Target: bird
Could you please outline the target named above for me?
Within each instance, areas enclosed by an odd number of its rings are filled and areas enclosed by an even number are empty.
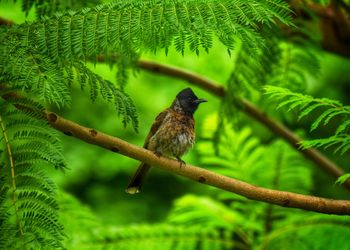
[[[207,102],[207,100],[197,97],[191,88],[185,88],[179,92],[169,108],[158,114],[147,136],[143,147],[154,152],[157,156],[166,155],[164,156],[175,157],[179,162],[181,167],[187,164],[180,158],[193,147],[195,137],[195,133],[194,129],[195,123],[193,115],[201,103]],[[125,191],[130,194],[134,194],[139,193],[146,175],[151,167],[149,164],[141,163],[132,177]]]

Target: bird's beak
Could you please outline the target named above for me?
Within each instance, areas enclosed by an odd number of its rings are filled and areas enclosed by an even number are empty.
[[[206,99],[198,99],[194,101],[194,103],[199,104],[204,102],[208,102],[207,101]]]

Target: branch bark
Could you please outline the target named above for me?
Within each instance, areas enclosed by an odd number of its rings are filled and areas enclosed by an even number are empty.
[[[242,111],[252,118],[258,121],[291,145],[308,159],[314,162],[318,166],[333,176],[337,178],[346,173],[345,171],[339,167],[333,162],[317,150],[311,148],[302,150],[299,143],[303,140],[282,124],[268,117],[267,114],[260,110],[252,103],[245,99],[240,99]],[[171,66],[145,60],[139,60],[138,65],[141,69],[159,74],[170,76],[177,78],[182,79],[207,91],[218,97],[222,98],[226,95],[226,90],[216,82],[191,72]],[[350,179],[343,184],[348,189],[350,189]],[[101,56],[98,60],[102,61]]]
[[[216,187],[220,189],[241,195],[249,199],[260,201],[285,207],[295,208],[322,213],[344,215],[350,215],[350,200],[335,200],[283,191],[274,190],[256,186],[236,179],[227,177],[202,168],[186,164],[184,167],[180,167],[178,161],[163,157],[158,157],[151,151],[134,145],[115,137],[105,134],[94,129],[88,128],[63,118],[52,112],[48,111],[43,111],[43,119],[46,119],[52,127],[68,136],[72,136],[86,142],[146,163],[151,165],[188,178],[198,182]],[[17,98],[22,98],[19,94],[13,92],[3,96],[4,99]],[[25,109],[28,107],[16,106],[19,109]],[[0,90],[7,87],[0,84]]]
[[[2,17],[0,17],[0,25],[10,26],[16,24],[11,20],[9,20]]]
[[[329,214],[350,215],[350,201],[346,200],[336,200],[298,194],[290,192],[274,190],[255,186],[242,181],[224,176],[202,168],[186,164],[184,167],[180,167],[178,161],[163,157],[158,157],[152,152],[124,141],[116,137],[111,136],[90,128],[84,127],[71,121],[65,119],[52,112],[47,112],[46,117],[51,126],[67,135],[73,136],[81,140],[86,142],[146,163],[151,165],[185,177],[201,183],[213,186],[223,190],[238,194],[253,200],[261,201],[285,207],[298,208],[306,210]]]

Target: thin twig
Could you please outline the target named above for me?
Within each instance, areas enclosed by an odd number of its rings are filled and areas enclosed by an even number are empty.
[[[10,166],[10,170],[12,185],[12,199],[15,211],[17,223],[19,228],[20,236],[22,237],[24,234],[21,222],[20,221],[18,208],[16,202],[17,204],[16,185],[16,181],[15,172],[14,161],[12,151],[10,144],[10,143],[6,130],[4,123],[2,119],[2,116],[0,116],[0,125],[3,135],[7,150]]]

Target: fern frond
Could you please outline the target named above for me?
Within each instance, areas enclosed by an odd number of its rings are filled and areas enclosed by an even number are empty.
[[[220,202],[212,199],[208,197],[202,197],[191,195],[185,195],[175,201],[173,207],[168,216],[167,221],[172,224],[177,225],[189,226],[193,227],[198,226],[198,227],[219,228],[230,230],[234,230],[235,226],[245,219],[238,213],[225,206]]]
[[[304,246],[320,246],[316,249],[322,249],[325,244],[329,249],[337,249],[342,246],[338,243],[348,237],[349,230],[345,230],[348,226],[349,218],[324,215],[320,216],[306,215],[304,211],[292,210],[267,204],[256,203],[236,195],[226,194],[213,190],[209,194],[215,197],[215,202],[210,203],[211,199],[191,196],[181,198],[176,202],[169,218],[175,222],[184,223],[188,226],[200,224],[219,226],[225,227],[227,221],[235,236],[234,239],[240,238],[245,245],[258,249],[298,249]],[[313,180],[311,171],[306,160],[282,141],[277,141],[264,145],[254,140],[249,129],[245,128],[240,130],[231,128],[225,124],[220,134],[224,139],[219,141],[219,153],[215,154],[214,146],[205,141],[197,143],[197,149],[201,157],[202,164],[221,173],[235,177],[260,186],[306,194],[312,190]],[[211,138],[215,130],[214,126],[219,118],[212,117],[204,123],[203,138]],[[332,234],[332,238],[326,237],[332,225],[336,226],[336,231],[340,234]],[[317,243],[323,240],[328,241],[321,244]],[[293,241],[291,248],[288,241]],[[327,224],[327,228],[322,227]],[[227,215],[226,208],[229,210]]]
[[[63,77],[63,72],[61,68],[50,59],[45,56],[30,52],[26,52],[23,48],[15,47],[13,48],[9,48],[8,53],[0,54],[0,65],[3,65],[1,72],[6,75],[6,80],[10,82],[12,86],[22,89],[28,89],[32,90],[34,94],[38,94],[39,98],[45,102],[43,103],[52,103],[58,106],[66,106],[70,104],[70,93]]]
[[[83,71],[83,76],[79,76],[81,81],[88,81],[91,91],[91,100],[95,99],[100,88],[102,96],[108,100],[114,99],[118,112],[123,116],[123,124],[130,122],[136,127],[137,125],[135,109],[128,98],[100,77],[89,73],[81,65],[76,66],[82,60],[93,58],[100,54],[112,52],[121,57],[117,77],[122,89],[127,78],[126,69],[131,63],[129,59],[125,63],[125,58],[131,58],[143,51],[156,51],[160,49],[167,50],[175,42],[175,48],[183,53],[186,47],[198,54],[201,49],[208,51],[211,46],[214,34],[231,50],[239,40],[246,45],[247,52],[252,54],[263,42],[263,34],[259,33],[259,24],[263,23],[273,26],[276,19],[290,25],[289,10],[287,4],[268,1],[249,1],[249,5],[243,0],[228,1],[202,0],[153,1],[129,0],[127,1],[117,1],[92,8],[86,8],[76,11],[58,12],[50,17],[43,17],[36,22],[13,26],[1,36],[0,73],[4,76],[3,80],[22,89],[36,93],[45,102],[54,104],[58,106],[69,105],[70,101],[70,93],[68,89],[74,77],[71,63],[79,75]],[[38,7],[45,5],[40,1],[27,0],[25,4],[29,10],[34,5]]]
[[[348,224],[336,220],[332,222],[325,220],[324,222],[320,221],[308,224],[308,220],[299,221],[299,225],[292,226],[290,225],[274,232],[263,242],[263,248],[268,249],[280,249],[282,248],[287,250],[298,249],[308,249],[311,245],[313,249],[322,249],[326,248],[331,250],[342,249],[346,249],[350,247],[350,243],[346,240],[350,235],[350,230]]]
[[[213,145],[210,141],[204,141],[198,142],[196,147],[198,151],[202,165],[219,173],[239,179],[260,186],[275,189],[307,194],[309,193],[312,187],[312,178],[310,169],[305,160],[296,152],[287,145],[279,140],[266,145],[261,144],[259,140],[252,135],[252,130],[248,128],[237,129],[224,122],[219,134],[220,140]],[[238,195],[219,192],[213,190],[211,194],[228,206],[230,210],[236,214],[235,223],[235,232],[244,237],[248,245],[257,243],[260,237],[256,235],[263,235],[266,233],[264,228],[265,220],[279,221],[277,218],[290,218],[302,214],[282,208],[278,207],[269,208],[269,205],[256,203]],[[210,128],[217,123],[219,118],[214,116],[205,121],[204,126],[203,133],[203,138],[212,138],[216,128]],[[186,215],[196,218],[192,212],[194,206],[190,203],[184,205],[182,218],[186,218]],[[209,217],[197,211],[198,216],[201,215],[204,220]],[[221,212],[217,214],[222,220],[221,215],[226,218],[225,213]],[[221,220],[216,218],[211,224]],[[197,218],[196,221],[201,221],[201,218]],[[198,208],[198,210],[207,210]]]
[[[11,241],[11,237],[16,234],[17,229],[14,225],[9,222],[11,215],[9,212],[9,205],[6,203],[8,196],[9,187],[5,186],[6,185],[1,185],[0,188],[0,248],[5,250],[8,245],[9,247],[9,241]],[[0,183],[4,183],[5,179],[3,175],[1,175],[0,178]],[[0,168],[2,169],[5,167],[2,165],[0,165]],[[2,154],[0,153],[1,158],[2,158]]]
[[[31,121],[39,120],[43,118],[44,107],[39,103],[27,98],[8,97],[6,101],[10,104],[12,105],[12,107],[8,107],[6,112],[7,116],[11,116],[11,118],[20,117],[23,113],[30,117],[28,123]],[[18,92],[19,89],[10,88],[12,91],[9,93],[14,93]]]
[[[262,146],[258,139],[252,136],[252,131],[248,128],[244,128],[240,130],[233,129],[226,122],[220,133],[222,138],[219,142],[218,150],[217,152],[210,142],[200,142],[197,147],[203,165],[223,174],[262,186],[300,193],[308,193],[311,187],[310,181],[305,181],[311,179],[310,172],[307,167],[302,158],[297,157],[297,154],[289,150],[287,145],[277,141],[270,145]],[[281,165],[279,170],[278,177],[281,181],[277,188],[273,183],[273,178],[276,164]],[[209,134],[204,136],[207,138],[211,138],[213,134],[209,129],[204,129]],[[205,124],[216,122],[208,119]],[[303,180],[297,176],[304,176]]]
[[[60,205],[62,217],[66,230],[71,237],[67,238],[64,245],[69,249],[73,248],[90,249],[102,249],[106,248],[119,249],[157,249],[168,250],[177,249],[192,250],[190,249],[203,250],[208,249],[212,250],[221,249],[225,250],[232,249],[236,244],[232,239],[232,231],[223,228],[203,227],[186,225],[164,222],[160,224],[135,224],[131,226],[107,226],[96,218],[92,211],[74,197],[66,193],[60,194]],[[205,204],[216,203],[212,200]]]
[[[138,120],[136,108],[133,102],[129,96],[124,92],[116,87],[114,84],[109,81],[105,80],[100,76],[96,74],[86,67],[83,63],[79,62],[75,62],[70,66],[77,72],[77,76],[81,85],[81,89],[85,87],[85,85],[89,85],[90,89],[90,97],[94,102],[100,93],[103,99],[115,105],[115,107],[119,116],[122,117],[122,121],[125,126],[130,123],[137,132],[138,126]]]
[[[232,72],[227,82],[229,92],[234,93],[240,92],[239,94],[235,94],[236,96],[243,93],[249,97],[253,97],[255,95],[258,88],[261,84],[264,84],[267,73],[271,71],[271,66],[276,58],[274,56],[278,52],[274,50],[275,46],[268,46],[274,49],[269,52],[266,46],[262,46],[252,55],[247,48],[248,45],[241,43],[236,46],[234,50],[234,63]],[[266,60],[269,54],[270,58]]]
[[[197,144],[197,148],[201,157],[202,164],[209,167],[215,171],[219,172],[225,175],[230,176],[251,182],[250,175],[256,168],[255,163],[261,159],[263,155],[263,148],[259,146],[259,141],[255,138],[251,138],[251,129],[246,128],[238,132],[225,123],[220,134],[220,138],[218,147],[216,150],[210,141],[201,142]],[[207,126],[207,124],[216,123],[218,118],[214,116],[209,118],[208,118],[204,125]],[[207,138],[212,138],[214,131],[209,129],[203,129],[203,131],[207,131],[204,137]]]
[[[325,126],[333,119],[339,116],[346,119],[338,125],[334,135],[327,138],[324,138],[304,141],[300,144],[302,148],[319,147],[327,148],[331,146],[336,146],[334,151],[343,154],[350,149],[350,138],[347,133],[350,126],[350,106],[344,106],[338,101],[325,98],[315,98],[311,96],[293,92],[288,89],[272,86],[266,86],[265,89],[266,93],[272,98],[281,102],[278,106],[278,108],[285,106],[289,106],[288,110],[297,109],[300,111],[298,118],[299,119],[311,114],[313,112],[317,111],[321,112],[311,125],[310,131],[313,131],[321,125]]]
[[[22,168],[16,176],[16,180],[19,185],[16,190],[30,190],[35,186],[42,193],[46,193],[49,195],[54,195],[55,185],[52,180],[48,178],[45,172],[46,171],[37,171],[33,173],[30,168],[31,166],[18,165],[15,167],[20,168]]]
[[[45,133],[41,131],[33,130],[27,130],[23,131],[17,131],[13,136],[14,139],[23,140],[36,140],[46,146],[51,147],[49,146],[54,146],[56,150],[61,150],[61,147],[60,142],[57,137],[53,136],[50,134]]]
[[[54,14],[55,12],[69,10],[74,9],[78,9],[85,6],[86,8],[87,6],[91,7],[101,2],[99,0],[77,1],[55,0],[42,1],[40,0],[23,0],[22,3],[22,11],[23,11],[28,15],[29,11],[33,8],[35,8],[36,13],[37,17],[44,16],[42,15],[50,16]]]
[[[131,99],[123,92],[119,89],[115,87],[113,83],[105,80],[100,76],[92,72],[86,65],[79,61],[73,61],[64,65],[56,65],[47,58],[43,57],[40,64],[36,65],[26,61],[21,61],[23,54],[20,53],[20,59],[16,58],[12,60],[17,64],[14,66],[10,63],[6,64],[6,67],[3,72],[5,73],[10,69],[11,65],[18,69],[21,73],[15,75],[16,70],[12,67],[7,79],[11,84],[11,89],[30,91],[45,103],[52,103],[59,107],[70,105],[71,94],[68,88],[74,79],[78,80],[83,88],[86,84],[90,86],[90,97],[94,102],[100,93],[102,98],[115,105],[118,114],[122,119],[124,126],[131,123],[137,131],[138,121],[136,109]],[[27,109],[20,99],[11,98],[11,102],[15,105],[20,105],[24,111],[33,113],[33,109]],[[40,111],[38,115],[42,115],[39,107],[35,107]],[[37,53],[35,56],[41,58]],[[45,74],[46,71],[50,73]],[[21,65],[17,65],[19,62]],[[32,102],[30,105],[34,105]]]
[[[350,149],[350,136],[345,134],[340,134],[342,135],[336,135],[325,138],[309,140],[302,141],[301,144],[301,148],[304,149],[314,147],[318,147],[326,149],[330,147],[335,147],[334,153],[340,152],[338,153],[343,154],[346,152]]]
[[[86,8],[76,12],[69,12],[44,19],[40,23],[26,24],[19,27],[19,32],[29,28],[28,37],[21,37],[22,41],[28,41],[27,46],[34,46],[38,45],[53,58],[79,58],[92,56],[102,52],[107,48],[112,49],[119,54],[137,50],[141,48],[154,51],[158,48],[168,48],[174,38],[185,36],[184,43],[188,42],[191,51],[197,51],[201,45],[206,51],[211,43],[210,31],[216,34],[229,48],[235,43],[235,39],[239,38],[251,45],[256,46],[252,41],[260,41],[259,36],[255,29],[258,23],[273,23],[275,18],[290,25],[289,10],[287,4],[281,2],[277,5],[272,1],[252,1],[248,4],[241,0],[230,1],[226,0],[218,2],[206,0],[196,1],[185,0],[171,1],[139,1],[117,1],[107,4],[98,6],[93,9]],[[144,29],[143,24],[148,28]]]
[[[51,180],[47,177],[42,167],[45,165],[52,165],[59,168],[63,168],[65,164],[58,139],[55,133],[42,118],[42,106],[23,97],[20,101],[16,99],[2,100],[0,104],[1,113],[0,120],[2,134],[6,139],[4,145],[8,152],[6,156],[2,158],[6,164],[1,165],[1,181],[0,190],[5,190],[6,197],[0,201],[0,207],[1,213],[7,215],[6,220],[2,222],[4,225],[4,231],[7,226],[6,233],[0,235],[0,243],[5,249],[10,248],[41,248],[49,246],[53,248],[62,248],[63,232],[63,227],[58,221],[58,206],[55,197],[55,186]],[[23,112],[15,108],[16,105],[21,105],[21,108],[25,108]],[[30,112],[25,109],[31,110]]]
[[[223,234],[218,230],[210,228],[190,227],[176,226],[164,224],[158,225],[139,225],[131,227],[115,228],[109,236],[109,241],[108,246],[112,245],[116,249],[120,249],[131,248],[136,250],[139,249],[145,249],[145,247],[152,249],[181,249],[186,250],[197,249],[201,250],[208,249],[217,250],[233,248],[234,244],[231,239],[231,235],[229,233]],[[103,242],[95,242],[95,248],[98,246],[102,247],[106,244]]]
[[[304,47],[282,42],[276,37],[269,37],[264,45],[257,49],[255,54],[251,55],[247,50],[247,45],[243,44],[235,48],[235,61],[233,70],[228,81],[228,88],[230,92],[247,96],[251,99],[259,99],[261,86],[268,85],[274,85],[282,87],[286,87],[295,90],[305,89],[305,85],[307,76],[313,76],[317,75],[319,67],[319,61],[312,51],[309,51]],[[289,103],[280,103],[281,107]]]

